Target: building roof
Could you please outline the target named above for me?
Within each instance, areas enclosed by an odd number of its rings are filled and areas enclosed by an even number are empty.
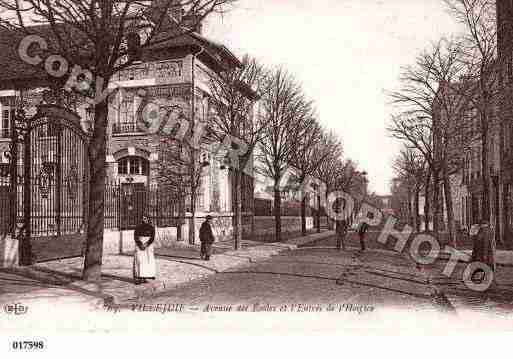
[[[11,30],[0,27],[0,68],[0,89],[12,89],[18,86],[13,85],[22,85],[28,82],[32,85],[38,81],[45,82],[51,79],[44,68],[44,61],[47,56],[60,53],[57,40],[54,33],[49,25],[38,25],[28,27],[24,30]],[[39,55],[43,61],[38,65],[32,65],[24,61],[18,52],[20,41],[29,35],[37,35],[45,39],[49,48],[45,50],[36,45],[28,49],[28,53],[32,56]],[[82,34],[70,26],[61,24],[60,27],[66,27],[64,31],[60,31],[63,41],[73,41],[73,45],[79,47],[85,59],[90,52],[86,50],[86,44],[88,40],[84,38]],[[81,37],[86,40],[80,42]]]
[[[0,88],[9,88],[11,81],[38,78],[45,78],[46,74],[41,67],[28,64],[21,59],[18,53],[18,47],[21,40],[25,37],[24,33],[16,31],[12,31],[4,28],[0,28],[0,53],[2,54],[0,57]],[[34,29],[35,32],[41,29]]]
[[[18,53],[19,42],[28,34],[21,31],[15,31],[4,28],[0,28],[0,80],[0,89],[11,89],[17,87],[16,84],[29,82],[45,81],[50,79],[43,67],[43,63],[35,66],[27,63],[21,59]],[[168,49],[184,47],[194,47],[198,48],[198,53],[203,49],[198,56],[200,59],[217,71],[222,71],[231,68],[243,66],[238,58],[223,45],[207,38],[195,32],[178,35],[174,35],[168,32],[157,35],[154,44],[142,51],[150,51],[158,49]],[[47,40],[49,49],[46,51],[39,51],[40,55],[43,59],[50,54],[59,54],[57,42],[49,25],[39,25],[26,28],[29,33],[39,35]],[[80,38],[81,34],[77,33],[73,38]],[[88,55],[84,50],[84,56]]]
[[[226,69],[224,63],[225,63],[230,67],[242,67],[242,63],[227,47],[196,32],[190,32],[178,35],[174,35],[171,33],[167,32],[157,36],[153,42],[154,44],[149,47],[150,50],[156,49],[171,48],[187,46],[194,46],[204,50],[197,56],[200,56],[214,62],[218,66],[220,71]]]

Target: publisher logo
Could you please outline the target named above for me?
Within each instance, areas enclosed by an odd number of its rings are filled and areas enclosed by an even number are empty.
[[[11,315],[19,315],[26,314],[28,310],[28,306],[24,305],[20,303],[17,303],[13,304],[5,304],[4,306],[4,310],[6,314]]]

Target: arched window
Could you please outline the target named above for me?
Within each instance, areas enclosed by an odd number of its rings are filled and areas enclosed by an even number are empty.
[[[141,157],[133,156],[127,156],[129,157],[124,157],[118,160],[118,175],[142,175],[149,176],[149,161]]]

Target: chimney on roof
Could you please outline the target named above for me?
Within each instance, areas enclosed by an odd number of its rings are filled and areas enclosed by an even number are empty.
[[[151,9],[151,17],[154,22],[162,21],[161,25],[161,29],[168,29],[173,23],[177,24],[181,23],[184,11],[180,4],[179,0],[152,0]]]
[[[181,25],[189,30],[190,30],[197,33],[202,34],[203,26],[200,15],[188,14],[183,17]]]
[[[169,13],[172,18],[174,19],[177,24],[180,24],[183,20],[185,10],[180,6],[179,1],[177,4],[176,1],[171,1],[175,3],[169,6]]]

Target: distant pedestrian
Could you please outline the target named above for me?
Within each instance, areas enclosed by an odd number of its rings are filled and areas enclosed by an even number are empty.
[[[361,222],[358,227],[357,230],[360,242],[361,250],[362,251],[366,250],[365,249],[365,240],[366,232],[368,231],[369,225],[365,222]]]
[[[470,234],[473,241],[472,261],[478,261],[487,264],[494,272],[496,268],[495,257],[495,245],[494,234],[488,222],[486,221],[482,221],[481,224],[473,225]]]
[[[205,220],[202,224],[200,228],[200,233],[199,233],[201,245],[201,250],[200,254],[201,258],[208,261],[212,254],[212,244],[214,243],[215,239],[212,229],[211,223],[213,218],[209,215],[207,215]]]
[[[346,218],[341,220],[336,220],[336,241],[337,241],[336,245],[338,250],[339,250],[343,249],[345,252],[345,238],[347,233],[348,225]]]
[[[135,284],[147,283],[148,279],[155,279],[156,275],[156,263],[154,253],[153,243],[155,238],[155,227],[151,224],[147,215],[143,215],[141,223],[135,228],[134,239],[136,245],[135,249],[133,265],[133,275]]]

